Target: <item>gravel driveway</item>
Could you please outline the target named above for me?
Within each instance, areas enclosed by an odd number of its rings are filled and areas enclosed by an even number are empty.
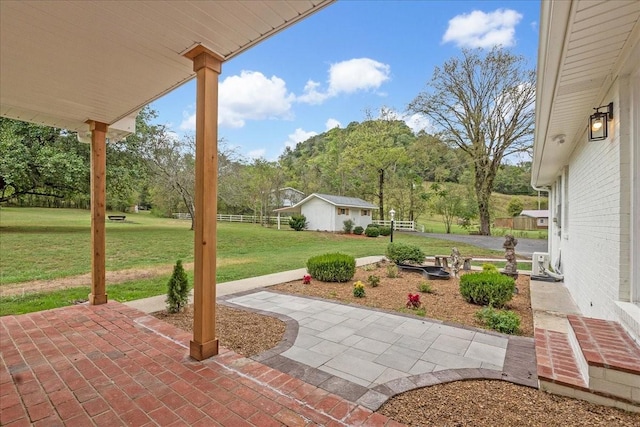
[[[499,237],[476,235],[449,234],[427,233],[423,233],[417,232],[416,234],[422,236],[465,243],[488,249],[504,251],[502,246],[505,240],[503,236]],[[516,249],[516,254],[531,257],[534,252],[548,252],[548,244],[546,239],[539,239],[517,238],[518,242]]]

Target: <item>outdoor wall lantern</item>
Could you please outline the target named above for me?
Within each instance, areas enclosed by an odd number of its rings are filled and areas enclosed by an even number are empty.
[[[607,105],[594,108],[596,112],[590,116],[589,123],[589,141],[598,141],[607,139],[608,133],[608,120],[613,119],[613,101]],[[604,112],[599,111],[605,108],[608,110]]]

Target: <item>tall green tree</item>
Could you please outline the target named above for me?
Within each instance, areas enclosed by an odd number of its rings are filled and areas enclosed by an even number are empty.
[[[58,129],[0,117],[0,203],[26,195],[42,196],[59,198],[72,197],[79,194],[88,194],[89,186],[89,147],[77,141],[75,134]]]
[[[534,123],[535,71],[527,68],[525,59],[499,47],[488,51],[463,49],[461,56],[448,59],[441,68],[437,66],[426,91],[420,93],[409,105],[409,110],[429,117],[445,142],[464,151],[473,165],[474,183],[480,220],[480,234],[490,235],[490,199],[497,171],[505,156],[528,151],[531,147]]]
[[[389,174],[393,174],[400,168],[406,165],[408,159],[406,150],[413,140],[414,136],[411,130],[404,121],[396,119],[392,111],[386,108],[382,108],[378,118],[373,119],[369,113],[368,120],[353,128],[347,137],[347,142],[343,161],[339,167],[342,171],[349,172],[349,179],[356,183],[359,197],[370,198],[375,197],[378,202],[380,219],[384,220],[385,214],[385,184]]]

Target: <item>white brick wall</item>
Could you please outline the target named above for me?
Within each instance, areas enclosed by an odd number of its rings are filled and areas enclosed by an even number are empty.
[[[578,145],[570,158],[567,172],[568,188],[568,209],[563,205],[562,236],[553,241],[552,246],[558,244],[561,250],[563,270],[566,285],[584,316],[617,320],[615,301],[629,294],[629,231],[630,199],[628,123],[620,119],[620,95],[617,91],[621,82],[617,82],[604,100],[614,102],[614,120],[609,129],[609,137],[606,141],[589,142],[586,138]],[[565,187],[561,179],[559,188]]]

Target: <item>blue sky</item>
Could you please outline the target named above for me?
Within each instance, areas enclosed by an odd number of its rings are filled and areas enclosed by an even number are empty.
[[[498,43],[527,58],[531,68],[535,68],[537,52],[539,1],[353,1],[343,0],[333,4],[223,64],[220,80],[219,109],[219,136],[246,158],[261,157],[275,161],[284,149],[335,126],[346,127],[351,121],[363,121],[367,109],[375,114],[383,105],[393,110],[415,130],[423,129],[432,130],[427,119],[406,113],[406,106],[425,86],[431,77],[435,66],[442,65],[448,58],[458,55],[462,47],[479,47],[489,49]],[[158,122],[167,125],[179,135],[194,134],[195,84],[193,80],[151,104],[158,114]]]

